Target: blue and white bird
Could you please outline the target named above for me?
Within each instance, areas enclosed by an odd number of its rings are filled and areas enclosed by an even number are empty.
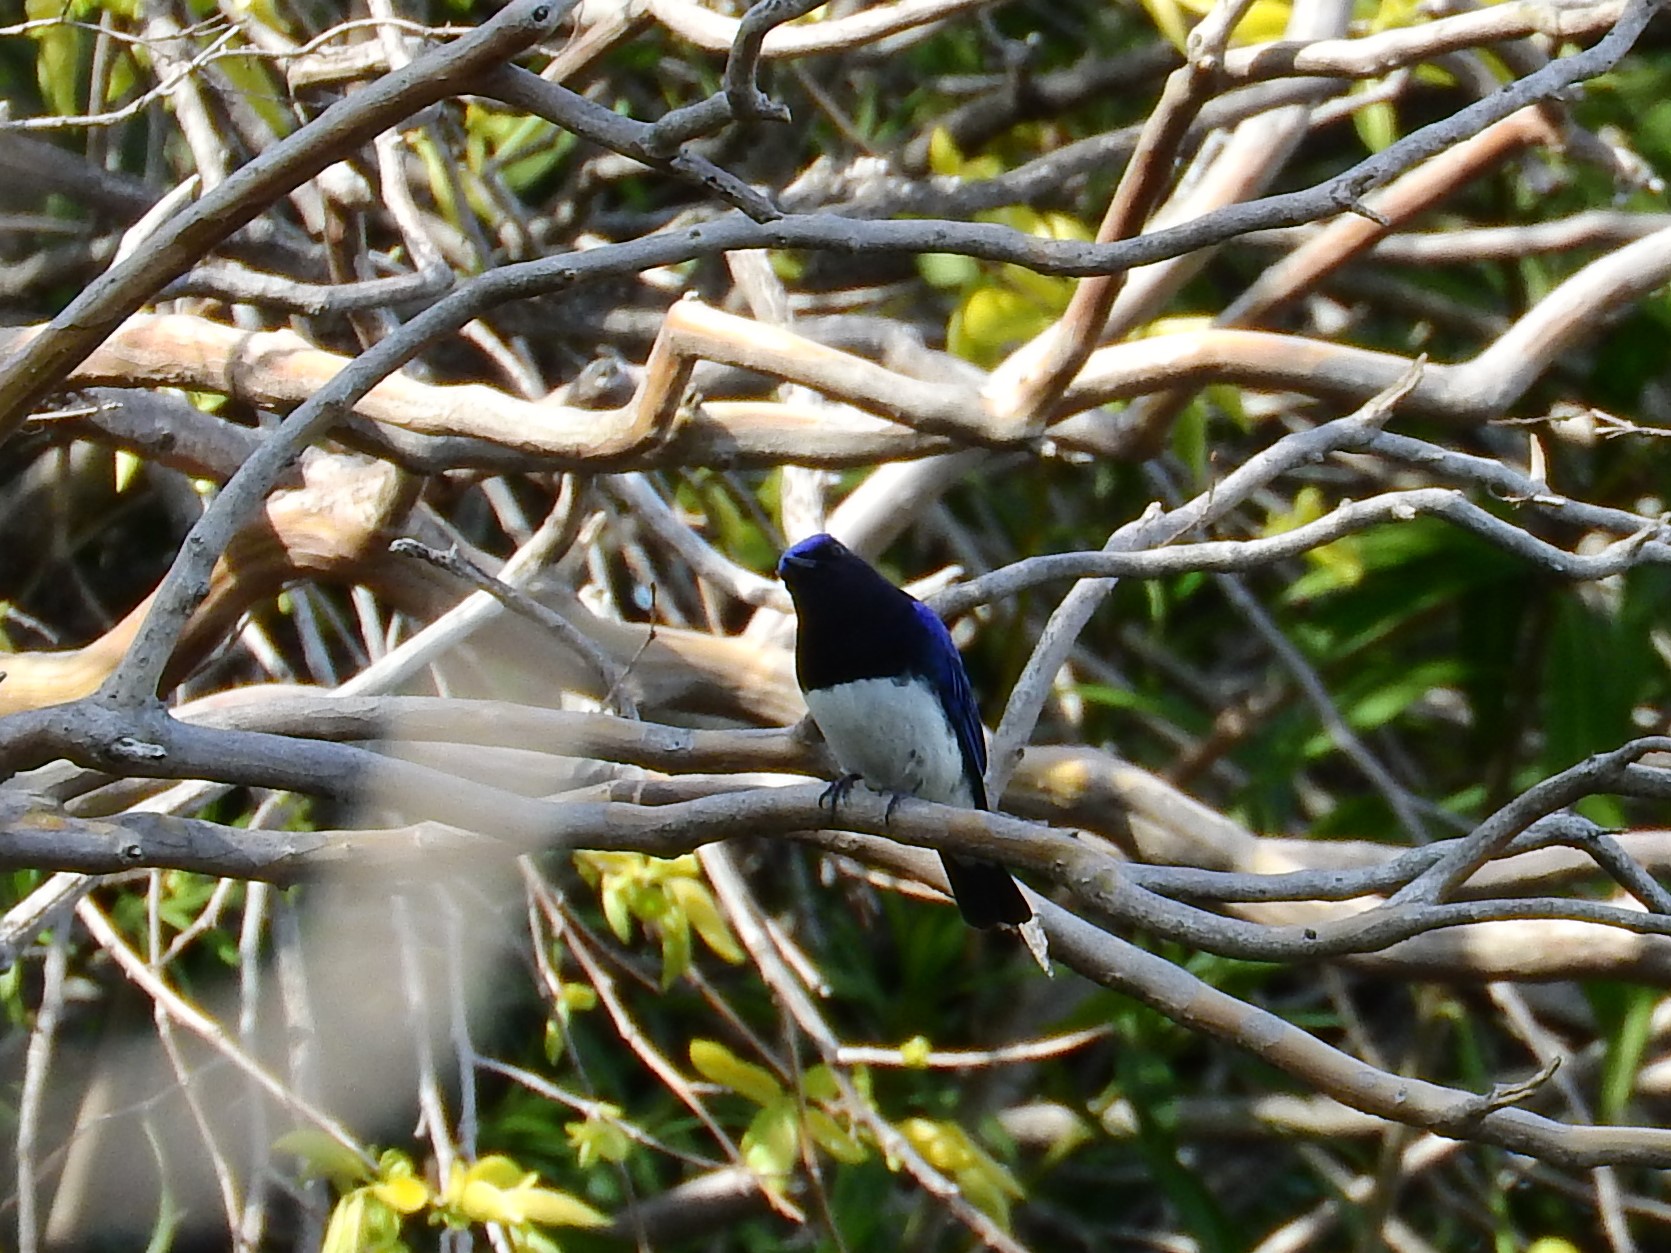
[[[797,611],[796,667],[798,680],[813,718],[847,777],[831,787],[835,800],[858,778],[877,791],[986,810],[984,732],[965,668],[946,625],[933,610],[898,587],[830,535],[819,533],[788,548],[777,566]],[[973,927],[1021,926],[1034,916],[1015,880],[1000,865],[941,854],[961,916]]]

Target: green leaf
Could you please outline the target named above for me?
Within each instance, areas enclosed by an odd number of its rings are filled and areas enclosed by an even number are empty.
[[[822,1109],[807,1109],[804,1114],[805,1129],[814,1142],[837,1160],[850,1165],[857,1164],[867,1159],[869,1154],[865,1146]]]
[[[1006,1231],[1011,1229],[1010,1198],[1002,1187],[990,1176],[980,1172],[961,1172],[957,1179],[959,1187],[971,1204],[985,1213],[999,1226]]]
[[[1193,482],[1200,484],[1206,481],[1210,467],[1209,460],[1208,419],[1206,406],[1198,402],[1188,405],[1173,424],[1171,444],[1174,454],[1189,469]]]
[[[575,1151],[578,1165],[586,1169],[602,1161],[621,1162],[630,1154],[634,1143],[619,1121],[619,1110],[610,1112],[595,1111],[582,1121],[572,1121],[563,1125],[570,1147]]]
[[[689,970],[692,958],[691,939],[691,930],[688,919],[681,909],[669,909],[657,924],[661,942],[662,967],[659,986],[664,992]]]
[[[1565,768],[1590,753],[1611,748],[1633,735],[1632,713],[1643,667],[1652,663],[1647,634],[1630,629],[1617,616],[1591,608],[1572,596],[1558,602],[1546,656],[1544,682],[1545,702],[1541,729],[1545,738],[1545,765],[1550,771]]]
[[[1653,1013],[1660,997],[1649,988],[1630,988],[1625,993],[1624,1011],[1614,1030],[1607,1034],[1607,1047],[1598,1106],[1601,1122],[1614,1123],[1623,1120],[1635,1091],[1637,1076],[1653,1036]]]
[[[301,1158],[305,1169],[315,1176],[327,1178],[343,1189],[352,1184],[370,1182],[376,1177],[365,1160],[333,1137],[313,1128],[297,1128],[280,1137],[272,1144],[275,1151],[291,1154]]]
[[[292,112],[281,103],[284,98],[272,74],[269,59],[256,55],[230,53],[217,59],[216,66],[229,80],[240,96],[281,139],[295,128],[296,120]]]
[[[51,111],[60,117],[80,113],[84,32],[67,23],[85,20],[91,14],[91,5],[83,0],[26,0],[25,15],[30,21],[48,21],[59,18],[58,23],[30,31],[36,45],[36,74],[43,99]]]
[[[761,1108],[757,1113],[739,1144],[744,1163],[771,1186],[782,1186],[800,1160],[800,1115],[792,1099],[783,1097]]]
[[[554,1239],[537,1227],[528,1225],[506,1229],[513,1253],[562,1253],[561,1247]]]
[[[1352,116],[1354,127],[1366,149],[1372,153],[1377,153],[1390,146],[1398,137],[1398,123],[1396,109],[1391,101],[1381,100],[1366,104],[1354,110]],[[1359,94],[1368,87],[1367,82],[1354,85],[1351,94]]]
[[[841,1091],[834,1074],[828,1065],[820,1064],[806,1071],[802,1078],[802,1092],[806,1100],[820,1102],[832,1102],[840,1099]]]
[[[960,290],[973,284],[979,280],[981,273],[980,263],[975,258],[960,254],[927,253],[918,255],[916,261],[919,274],[932,286],[943,289]]]
[[[633,928],[632,919],[633,913],[629,899],[633,888],[629,881],[612,878],[606,881],[601,893],[601,902],[606,921],[615,937],[624,944],[631,939]]]

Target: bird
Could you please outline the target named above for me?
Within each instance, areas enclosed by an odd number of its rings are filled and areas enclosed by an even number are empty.
[[[959,807],[988,809],[984,778],[987,758],[983,727],[964,663],[944,622],[930,607],[901,589],[835,538],[821,532],[794,544],[782,554],[777,569],[797,612],[795,671],[811,715],[845,775],[824,793],[834,808],[858,779],[891,797],[909,796]],[[973,928],[1022,927],[1034,914],[1015,880],[1001,865],[942,853],[941,857],[961,916]]]

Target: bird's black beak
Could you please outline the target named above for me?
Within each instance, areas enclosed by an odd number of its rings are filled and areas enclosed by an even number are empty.
[[[778,573],[780,578],[784,576],[788,569],[810,569],[816,565],[816,561],[809,557],[786,553],[781,559],[778,565]]]

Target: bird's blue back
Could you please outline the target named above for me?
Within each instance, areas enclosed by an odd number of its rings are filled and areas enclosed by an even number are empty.
[[[977,808],[987,809],[984,781],[987,759],[983,728],[978,707],[959,652],[945,623],[929,606],[912,598],[913,615],[921,626],[924,640],[919,663],[923,677],[929,680],[937,693],[955,735],[964,760],[965,774]]]

